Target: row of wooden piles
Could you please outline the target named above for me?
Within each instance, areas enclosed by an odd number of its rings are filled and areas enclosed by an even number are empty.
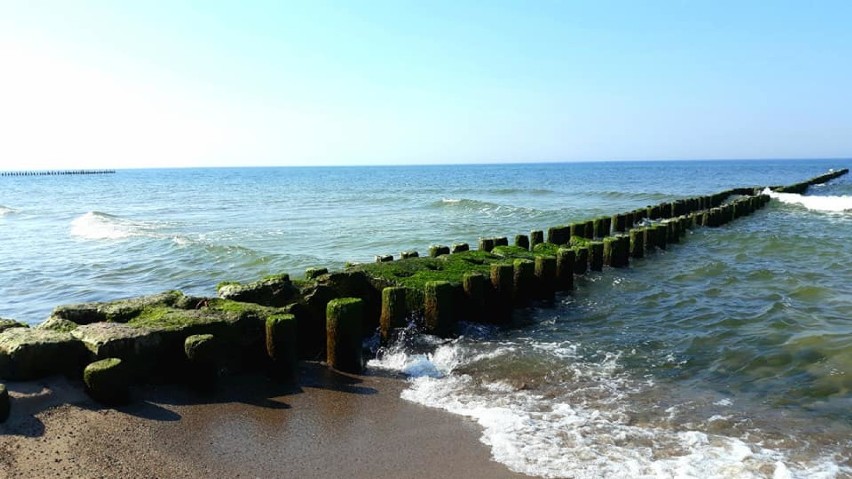
[[[449,281],[426,282],[422,292],[422,307],[412,307],[407,287],[392,286],[383,288],[381,296],[380,334],[383,344],[390,341],[396,329],[404,327],[412,317],[421,315],[426,332],[445,337],[452,334],[457,320],[502,324],[510,321],[513,308],[525,307],[535,300],[551,301],[557,292],[569,292],[574,289],[574,277],[592,271],[603,271],[604,267],[621,268],[629,266],[631,259],[642,258],[649,252],[680,242],[688,230],[699,226],[718,227],[750,214],[766,205],[770,198],[752,188],[730,190],[716,194],[674,201],[614,215],[547,229],[534,231],[527,235],[517,235],[514,240],[515,247],[532,253],[532,257],[510,257],[490,264],[490,274],[475,272],[465,273],[460,284]],[[348,306],[343,314],[335,302],[328,304],[327,357],[330,366],[344,371],[359,372],[362,364],[361,341],[362,307]],[[460,243],[452,246],[435,245],[428,252],[431,257],[470,251],[469,244]],[[500,246],[509,246],[508,237],[480,238],[479,251],[498,252]],[[405,252],[402,259],[418,257],[417,252]],[[377,262],[393,261],[393,256],[379,256]],[[362,300],[347,297],[346,304],[356,304]],[[723,203],[732,196],[739,196],[731,202]]]

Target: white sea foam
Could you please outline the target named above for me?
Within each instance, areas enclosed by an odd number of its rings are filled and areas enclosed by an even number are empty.
[[[120,217],[96,211],[91,211],[74,219],[71,224],[71,235],[87,239],[100,240],[111,240],[122,239],[137,236],[150,236],[154,234],[155,227],[152,224],[128,220]]]
[[[808,196],[792,193],[780,193],[766,189],[762,192],[768,195],[772,198],[786,204],[793,204],[802,206],[810,210],[816,211],[833,212],[848,212],[852,211],[852,196],[848,195],[838,196]]]
[[[804,465],[790,462],[783,453],[737,438],[695,430],[695,425],[685,430],[634,420],[630,415],[628,393],[641,387],[621,374],[618,354],[605,354],[602,361],[585,363],[576,355],[576,347],[569,343],[530,343],[534,350],[551,354],[565,361],[565,367],[576,371],[575,376],[588,392],[567,389],[567,393],[554,395],[526,389],[503,380],[487,381],[462,372],[472,363],[513,354],[513,347],[499,344],[493,351],[473,352],[458,341],[439,345],[433,353],[407,354],[399,348],[369,363],[369,367],[400,371],[409,375],[409,387],[401,395],[403,399],[471,418],[483,428],[481,441],[490,447],[494,459],[516,472],[550,478],[638,477],[757,478],[836,477],[844,472],[829,457],[822,463]]]
[[[13,213],[17,210],[1,205],[0,206],[0,217]]]

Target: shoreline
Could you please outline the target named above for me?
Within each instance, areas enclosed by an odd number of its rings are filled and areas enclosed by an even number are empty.
[[[300,386],[287,389],[258,374],[223,377],[214,393],[201,394],[179,385],[153,385],[134,388],[132,404],[113,409],[101,407],[86,395],[81,384],[57,376],[38,381],[7,383],[13,401],[11,418],[0,426],[0,477],[139,477],[204,478],[208,477],[393,478],[457,477],[462,478],[524,478],[491,459],[489,448],[479,440],[481,429],[469,419],[408,402],[398,397],[406,382],[396,377],[349,375],[330,370],[318,363],[300,364]]]

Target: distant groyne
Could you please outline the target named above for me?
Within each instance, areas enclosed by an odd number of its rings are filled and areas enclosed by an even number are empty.
[[[717,228],[758,211],[770,201],[762,186],[728,189],[715,194],[678,199],[608,216],[592,218],[515,235],[513,245],[507,236],[480,238],[476,250],[466,243],[432,246],[422,257],[417,251],[378,255],[375,262],[347,266],[342,272],[320,267],[307,269],[303,280],[281,274],[246,284],[225,281],[217,286],[218,298],[191,297],[178,291],[115,301],[58,306],[44,323],[32,328],[14,321],[0,319],[0,379],[30,380],[61,372],[84,382],[91,397],[106,403],[127,401],[128,385],[174,378],[196,387],[210,388],[221,371],[264,370],[284,382],[298,382],[297,359],[325,361],[330,368],[353,373],[363,372],[365,338],[375,338],[374,345],[391,341],[398,333],[413,324],[422,331],[441,337],[453,337],[459,321],[508,325],[514,310],[538,301],[547,306],[557,293],[570,294],[577,278],[595,271],[606,274],[609,268],[626,268],[635,261],[677,246],[692,228]],[[800,192],[848,173],[845,168],[785,187],[771,187],[777,191]],[[0,423],[9,407],[0,387]]]
[[[115,174],[117,170],[111,169],[82,169],[80,170],[41,170],[19,171],[0,171],[0,177],[19,177],[42,176],[58,176],[81,175],[100,175]]]

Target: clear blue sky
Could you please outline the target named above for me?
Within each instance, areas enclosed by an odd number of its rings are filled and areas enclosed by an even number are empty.
[[[851,157],[852,149],[852,2],[846,1],[352,1],[345,2],[0,0],[0,169],[20,168],[521,162],[650,159]]]

